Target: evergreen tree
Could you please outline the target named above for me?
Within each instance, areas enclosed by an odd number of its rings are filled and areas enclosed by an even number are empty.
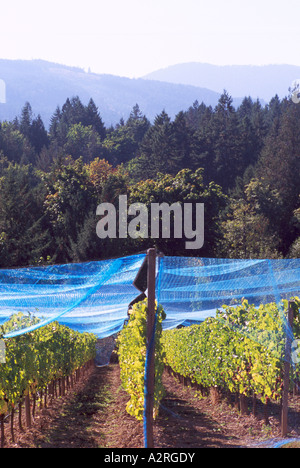
[[[207,136],[211,143],[212,155],[213,157],[211,175],[211,179],[222,186],[225,191],[227,191],[234,186],[236,176],[240,174],[240,168],[242,164],[242,153],[238,117],[232,104],[232,99],[225,90],[221,96],[213,114],[210,125],[210,130]]]
[[[142,141],[144,136],[150,127],[150,123],[146,116],[142,114],[142,113],[137,103],[133,108],[128,119],[126,123],[126,127],[128,128],[129,134],[133,139],[135,143],[136,149],[133,156],[135,156],[140,144]]]
[[[296,238],[298,233],[290,222],[293,217],[293,213],[297,206],[300,191],[299,186],[300,160],[299,156],[300,138],[300,107],[290,102],[281,116],[278,115],[268,136],[259,161],[257,169],[257,176],[278,191],[279,195],[284,207],[283,212],[276,216],[276,221],[278,226],[281,243],[280,247],[283,253],[286,255],[291,244]]]
[[[187,124],[192,130],[196,131],[200,129],[202,125],[204,119],[206,115],[208,108],[211,112],[212,110],[211,106],[209,108],[202,102],[201,104],[196,100],[186,113],[186,120]]]
[[[196,153],[197,147],[197,143],[193,132],[187,124],[187,121],[184,112],[179,112],[174,121],[173,126],[175,151],[177,155],[177,159],[178,169],[188,168],[193,169],[197,167],[197,158]]]
[[[26,102],[22,110],[21,114],[21,118],[20,122],[19,127],[20,132],[29,139],[30,137],[31,128],[33,117],[32,107],[31,106],[29,102]]]
[[[59,144],[63,144],[62,143],[60,140],[59,129],[60,131],[60,122],[62,117],[62,113],[59,106],[58,105],[55,111],[50,120],[50,125],[49,130],[50,138],[53,140],[57,140]]]
[[[37,154],[41,154],[40,153],[43,147],[48,147],[49,145],[49,140],[48,135],[45,129],[45,127],[40,115],[39,115],[32,121],[29,136],[29,140],[34,149]]]
[[[92,98],[91,98],[85,110],[85,115],[84,122],[81,122],[86,126],[92,126],[95,131],[99,134],[101,140],[104,140],[106,135],[106,130],[100,115],[96,106]]]
[[[136,161],[137,167],[136,175],[140,178],[155,178],[158,173],[167,173],[176,174],[181,165],[182,154],[177,154],[175,146],[175,140],[174,129],[170,118],[167,113],[164,111],[156,117],[153,126],[151,126],[145,135],[140,147],[141,153],[141,157]]]

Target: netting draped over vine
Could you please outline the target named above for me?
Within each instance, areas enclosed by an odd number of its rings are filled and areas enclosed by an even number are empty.
[[[214,316],[217,308],[221,308],[223,304],[228,305],[239,305],[244,298],[256,306],[271,302],[279,304],[282,299],[289,299],[300,294],[300,259],[260,260],[245,260],[206,258],[172,257],[162,257],[160,261],[159,275],[157,281],[157,293],[160,302],[164,307],[167,317],[164,326],[168,328],[203,320],[210,316]]]
[[[79,331],[94,332],[100,339],[111,335],[122,329],[127,313],[129,303],[140,294],[132,284],[145,258],[145,253],[128,257],[77,264],[73,264],[0,270],[0,325],[16,312],[30,312],[43,320],[33,327],[37,327],[55,320]],[[215,259],[192,257],[165,257],[157,258],[157,276],[156,285],[158,302],[162,304],[167,315],[163,328],[172,328],[180,324],[186,324],[201,321],[210,316],[214,316],[217,308],[227,305],[240,304],[244,298],[257,306],[262,303],[275,302],[279,303],[281,299],[287,299],[300,294],[300,259],[282,260],[249,260]],[[30,330],[15,330],[10,336],[15,336]]]
[[[99,338],[109,336],[121,329],[127,315],[128,305],[137,295],[137,291],[132,283],[144,258],[143,254],[123,258],[91,262],[80,264],[72,264],[5,270],[0,270],[0,323],[4,322],[13,314],[19,312],[29,312],[43,320],[32,328],[33,329],[55,320],[78,331],[95,333]],[[17,330],[7,336],[11,337],[31,330],[27,328],[23,330]]]

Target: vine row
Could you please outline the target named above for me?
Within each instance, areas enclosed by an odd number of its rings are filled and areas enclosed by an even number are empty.
[[[83,371],[92,365],[96,352],[96,335],[76,332],[57,322],[53,322],[32,332],[5,340],[5,362],[0,364],[0,404],[1,448],[4,444],[4,419],[8,412],[11,416],[11,435],[14,442],[14,410],[19,409],[19,426],[22,431],[22,406],[25,401],[26,426],[31,427],[31,419],[35,414],[37,401],[40,400],[40,406],[47,403],[47,396],[54,398],[58,396],[64,396],[66,389],[72,387],[75,381],[79,379]],[[10,330],[23,328],[36,323],[39,319],[20,313],[12,316],[1,328],[1,335],[7,334]]]
[[[205,389],[211,389],[217,391],[223,391],[246,397],[254,396],[260,398],[263,403],[267,403],[271,400],[278,401],[282,398],[283,378],[284,352],[286,337],[286,319],[287,301],[283,301],[281,308],[274,303],[262,305],[257,308],[245,301],[239,306],[225,306],[217,312],[215,317],[206,319],[202,324],[179,329],[167,330],[163,332],[162,339],[165,365],[176,373]],[[299,298],[294,298],[294,319],[293,332],[295,338],[299,337],[299,310],[300,302]],[[291,367],[296,379],[299,371],[299,363]]]
[[[147,299],[138,303],[134,304],[129,314],[129,320],[120,333],[117,342],[120,370],[120,374],[123,388],[129,393],[130,397],[126,407],[127,412],[139,420],[143,420],[144,402],[144,385],[146,354],[146,334],[147,312]],[[162,327],[162,322],[166,316],[162,306],[156,306],[156,314],[155,351],[155,378],[154,401],[154,417],[156,417],[159,408],[159,404],[164,395],[164,390],[162,382],[162,374],[164,369],[163,354],[161,343]]]

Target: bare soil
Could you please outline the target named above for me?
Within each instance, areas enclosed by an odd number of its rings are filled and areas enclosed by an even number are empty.
[[[11,440],[9,420],[5,425],[5,448],[140,448],[144,447],[143,424],[127,414],[125,407],[129,397],[121,385],[118,363],[109,366],[93,368],[65,397],[58,398],[47,407],[37,412],[32,428],[22,433],[17,428],[17,415],[15,425],[15,443]],[[229,448],[267,446],[269,439],[280,437],[280,405],[271,405],[269,409],[269,425],[265,425],[263,405],[258,405],[257,416],[240,414],[235,407],[224,400],[214,405],[209,397],[205,398],[194,388],[186,387],[172,376],[165,372],[163,380],[166,393],[159,415],[155,422],[154,433],[154,443],[156,448]],[[293,397],[290,402],[289,421],[290,437],[300,437],[300,397]]]

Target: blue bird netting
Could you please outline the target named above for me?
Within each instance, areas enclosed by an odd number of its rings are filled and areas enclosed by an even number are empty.
[[[10,337],[27,332],[55,320],[76,330],[84,332],[93,332],[100,338],[108,337],[121,330],[127,317],[128,306],[139,294],[133,283],[146,255],[140,254],[122,258],[77,264],[73,264],[0,270],[0,325],[17,312],[28,312],[42,319],[40,323],[28,329],[16,330],[5,336]],[[186,325],[204,320],[210,316],[214,316],[217,308],[221,308],[223,304],[230,305],[240,304],[245,297],[250,303],[258,306],[262,303],[276,302],[300,295],[300,259],[280,260],[244,260],[189,257],[158,257],[157,262],[156,290],[158,302],[164,306],[167,317],[163,324],[164,328],[173,328],[181,324]]]
[[[35,326],[21,330],[16,330],[4,336],[7,338],[16,336],[35,329],[55,320],[80,332],[92,332],[100,338],[109,336],[117,332],[123,327],[124,321],[127,316],[128,305],[137,295],[137,291],[132,283],[146,255],[141,254],[133,256],[109,260],[98,261],[80,264],[72,264],[4,270],[0,270],[0,324],[8,320],[12,314],[20,312],[25,313],[29,312],[42,320]]]
[[[160,261],[159,273],[157,280],[157,294],[160,302],[164,307],[167,317],[164,323],[164,328],[173,328],[181,324],[186,325],[204,320],[208,317],[215,316],[216,309],[220,308],[224,305],[237,305],[242,303],[243,299],[247,299],[249,303],[257,306],[271,302],[280,303],[282,299],[289,299],[300,294],[300,259],[288,259],[272,260],[264,259],[254,260],[183,257],[162,257]]]

